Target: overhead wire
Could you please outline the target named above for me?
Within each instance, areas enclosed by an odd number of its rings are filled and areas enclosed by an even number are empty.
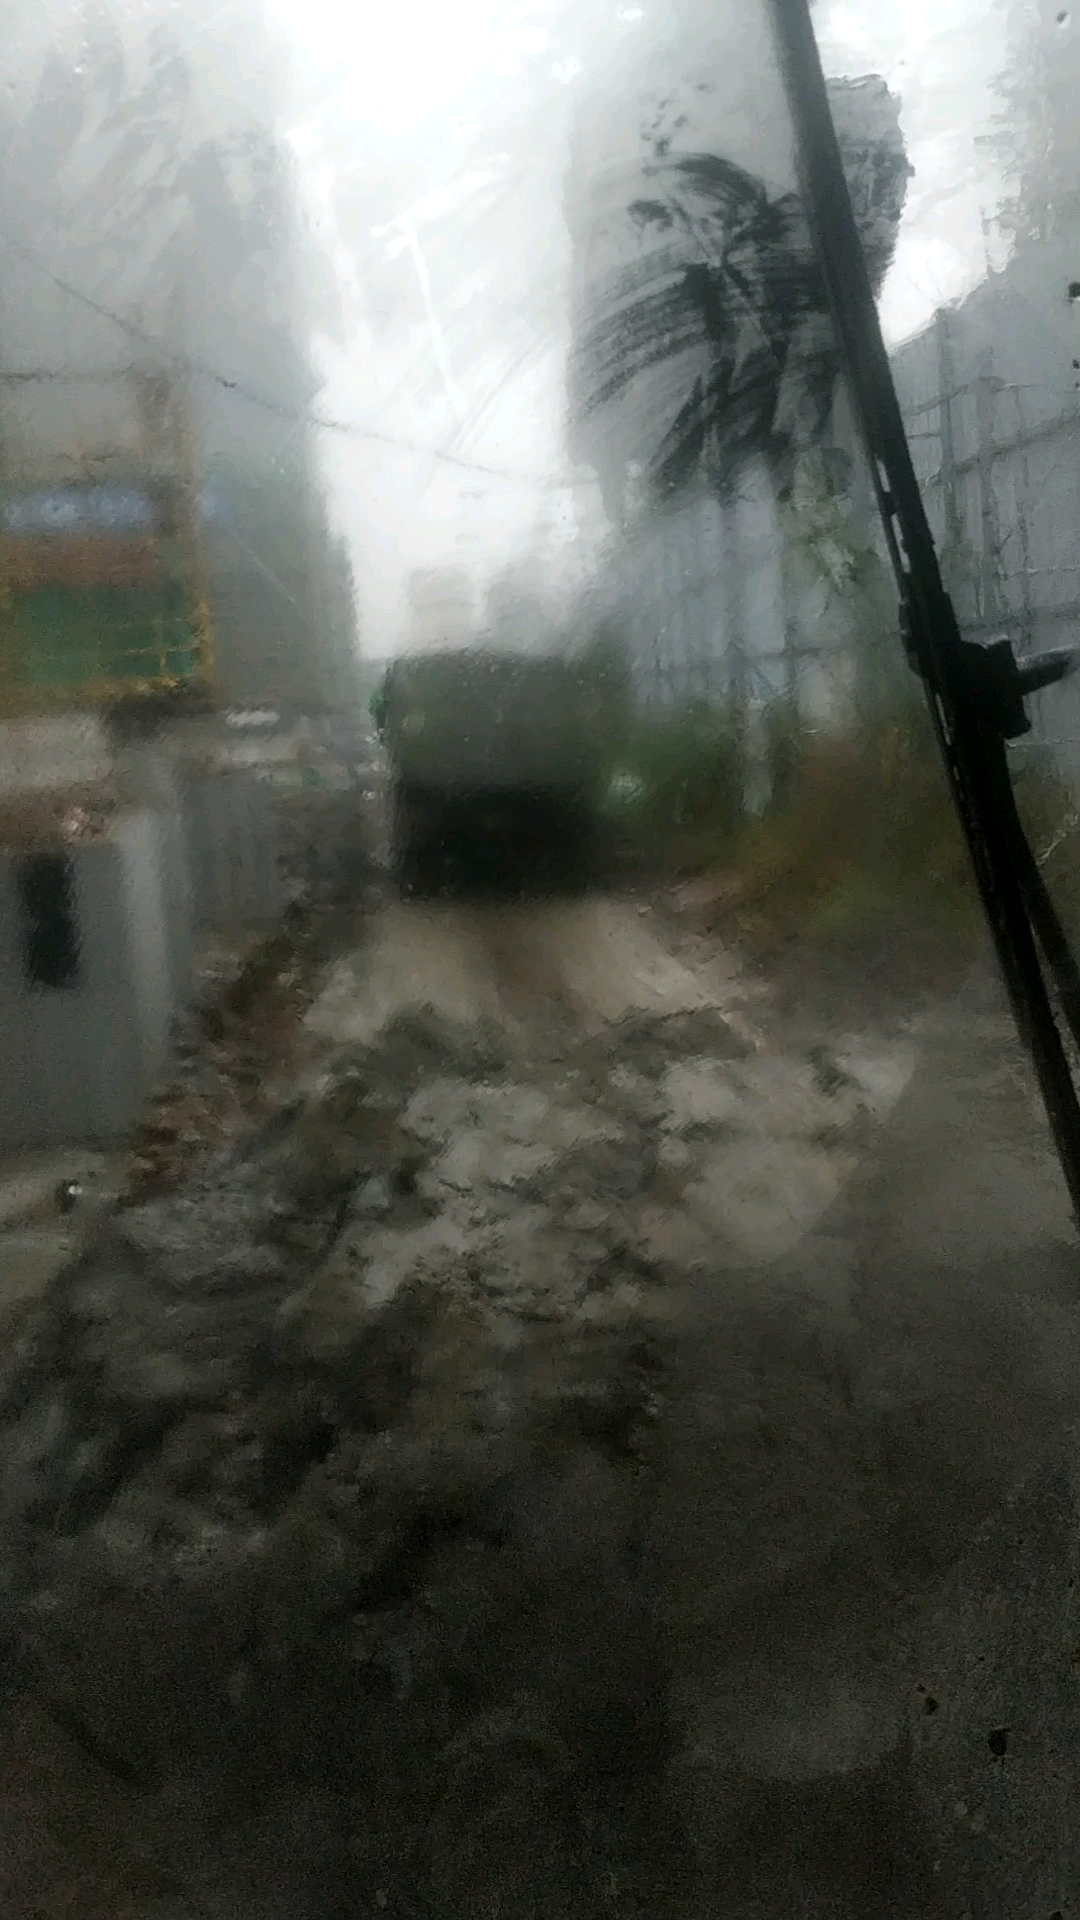
[[[294,406],[262,392],[239,375],[226,372],[155,335],[55,272],[33,249],[0,230],[0,242],[58,288],[65,295],[145,347],[174,364],[275,415],[322,430],[364,440],[429,459],[458,469],[542,491],[592,484],[578,476],[547,476],[492,465],[350,421]],[[0,383],[71,377],[45,369],[32,369],[25,372],[0,370]],[[89,378],[114,378],[118,376],[110,371]]]

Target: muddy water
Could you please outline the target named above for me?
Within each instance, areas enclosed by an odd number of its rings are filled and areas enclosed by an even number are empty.
[[[734,1245],[737,1257],[769,1259],[784,1251],[835,1197],[856,1163],[858,1134],[884,1119],[910,1079],[919,1050],[915,1030],[835,1032],[825,1066],[786,1046],[769,1019],[767,994],[718,943],[693,943],[654,904],[611,896],[523,905],[391,904],[379,915],[363,947],[339,961],[307,1018],[308,1033],[318,1046],[371,1045],[395,1020],[424,1010],[454,1029],[464,1053],[481,1036],[494,1037],[526,1074],[566,1088],[566,1053],[590,1040],[600,1046],[605,1077],[620,1079],[624,1105],[637,1085],[640,1124],[658,1129],[669,1200]],[[654,1028],[667,1033],[659,1082],[646,1037]],[[498,1122],[484,1148],[497,1152]]]
[[[810,1053],[785,1038],[731,956],[698,949],[649,903],[613,897],[532,905],[386,904],[358,949],[335,963],[306,1021],[312,1059],[300,1097],[282,1121],[181,1192],[121,1213],[50,1296],[11,1362],[3,1403],[5,1581],[23,1600],[32,1687],[94,1767],[134,1793],[126,1841],[175,1891],[169,1917],[501,1916],[501,1920],[728,1911],[682,1885],[695,1801],[678,1786],[702,1738],[694,1614],[705,1591],[734,1618],[761,1591],[827,1556],[861,1524],[857,1439],[843,1395],[799,1317],[776,1324],[773,1275],[840,1194],[912,1071],[917,1042],[905,1031],[837,1033]],[[691,1394],[683,1359],[702,1297],[731,1311],[703,1401],[723,1495],[697,1565],[691,1505],[664,1453]],[[827,1688],[807,1753],[852,1745]],[[758,1766],[771,1737],[741,1701],[743,1763]],[[32,1861],[5,1910],[48,1910]],[[826,1272],[818,1291],[834,1321],[848,1304]],[[683,1508],[676,1549],[655,1521]]]
[[[312,1031],[331,1040],[368,1040],[397,1013],[422,1004],[456,1024],[492,1023],[513,1034],[561,1013],[591,1031],[640,1011],[662,1016],[710,1007],[736,1014],[747,994],[735,966],[720,954],[709,966],[690,968],[658,933],[648,906],[607,898],[519,905],[391,904],[379,917],[364,948],[341,963],[308,1019]]]

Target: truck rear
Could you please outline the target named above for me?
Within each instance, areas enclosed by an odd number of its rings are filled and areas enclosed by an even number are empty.
[[[392,665],[385,684],[384,729],[392,768],[394,860],[400,883],[408,890],[429,890],[445,878],[570,881],[584,877],[589,869],[605,764],[603,689],[586,666],[559,656],[520,657],[477,648],[401,658]]]

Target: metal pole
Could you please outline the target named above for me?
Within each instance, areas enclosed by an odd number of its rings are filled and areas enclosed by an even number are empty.
[[[1017,858],[1024,837],[1008,773],[1005,742],[1027,731],[1024,697],[1062,677],[1070,664],[1064,655],[1029,663],[1021,673],[1008,642],[982,647],[963,639],[944,583],[909,449],[843,167],[807,0],[768,0],[793,123],[807,214],[813,232],[823,284],[876,486],[881,516],[906,619],[909,658],[924,684],[954,798],[1021,1037],[1030,1050],[1074,1211],[1080,1218],[1080,1106],[1040,962],[1036,931],[1067,1011],[1074,998],[1075,967],[1058,965],[1069,946],[1036,867]]]
[[[942,560],[947,586],[955,595],[961,583],[956,559],[964,542],[964,527],[958,505],[956,455],[952,408],[956,385],[951,329],[948,311],[940,308],[935,316],[939,398],[939,428],[941,444],[941,483],[944,513],[944,548]]]
[[[1003,611],[998,579],[999,541],[994,483],[995,446],[994,442],[995,414],[992,351],[988,346],[981,355],[980,370],[975,383],[981,528],[980,571],[983,620],[992,625],[1001,621]]]
[[[186,301],[184,288],[179,283],[174,287],[172,325],[178,367],[171,377],[173,386],[173,445],[181,515],[181,535],[197,671],[195,677],[202,693],[210,693],[215,673],[214,636],[208,592],[198,473],[198,459],[192,386],[183,350],[186,331]]]

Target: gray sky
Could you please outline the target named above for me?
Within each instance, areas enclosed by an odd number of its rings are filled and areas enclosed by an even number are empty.
[[[435,141],[474,77],[511,78],[522,54],[543,50],[534,10],[513,0],[458,0],[453,8],[423,0],[270,0],[292,46],[307,103],[293,134],[324,242],[337,253],[347,318],[347,341],[323,350],[324,410],[431,446],[453,423],[453,392],[420,401],[410,386],[407,360],[391,338],[374,342],[363,321],[362,298],[349,252],[333,228],[334,173],[347,157],[342,126],[355,127],[356,158],[405,133],[419,144]],[[902,97],[905,135],[915,172],[895,264],[881,302],[887,336],[897,342],[924,325],[938,305],[963,293],[982,275],[994,245],[985,228],[1000,191],[978,143],[993,126],[992,82],[1004,59],[1004,7],[988,0],[823,0],[817,14],[827,65],[832,72],[881,72]],[[483,570],[523,541],[535,521],[539,497],[527,487],[458,474],[415,456],[397,455],[326,435],[325,460],[337,512],[352,541],[366,605],[368,646],[379,652],[392,642],[401,607],[401,581],[409,566],[459,558]],[[554,474],[562,470],[558,342],[548,358],[508,388],[461,450],[492,466]],[[437,231],[437,220],[417,233],[421,249]],[[440,352],[435,313],[432,353]]]

